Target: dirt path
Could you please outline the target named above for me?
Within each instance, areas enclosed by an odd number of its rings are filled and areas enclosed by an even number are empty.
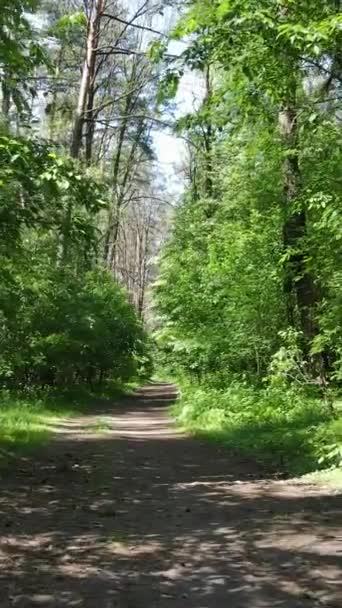
[[[59,424],[55,439],[35,461],[23,463],[16,473],[8,473],[0,479],[0,607],[93,608],[251,608],[342,606],[342,496],[327,490],[274,481],[263,481],[248,463],[234,458],[216,448],[185,436],[176,430],[167,416],[166,406],[174,397],[174,387],[166,385],[150,385],[140,391],[138,395],[93,417],[85,417]]]

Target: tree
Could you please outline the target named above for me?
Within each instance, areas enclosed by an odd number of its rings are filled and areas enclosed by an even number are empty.
[[[82,72],[77,105],[74,118],[71,146],[71,155],[74,159],[79,157],[82,141],[83,128],[86,118],[86,110],[91,115],[94,99],[94,92],[96,72],[96,62],[98,54],[98,48],[100,44],[100,36],[101,20],[105,13],[107,2],[106,0],[93,0],[90,6],[87,22],[86,45],[86,54]],[[88,140],[88,161],[92,160],[89,150],[90,144]]]
[[[7,45],[1,49],[3,124],[0,135],[1,174],[0,179],[0,273],[1,277],[0,300],[0,384],[9,388],[101,381],[110,376],[119,380],[128,379],[147,363],[146,338],[139,318],[127,296],[114,279],[98,264],[99,218],[106,205],[107,184],[103,176],[84,163],[83,144],[86,121],[85,115],[81,116],[81,139],[69,153],[66,136],[72,133],[72,111],[68,116],[59,141],[59,129],[55,128],[61,114],[61,101],[67,100],[72,109],[78,82],[77,66],[83,62],[83,45],[79,43],[80,34],[85,35],[85,12],[64,14],[64,9],[73,11],[80,6],[77,0],[52,7],[47,1],[43,7],[46,12],[29,15],[27,11],[35,6],[29,2],[5,3],[0,23]],[[87,104],[93,80],[89,84],[83,76],[82,83],[86,82]],[[49,126],[44,122],[44,108],[49,119]],[[30,95],[35,101],[29,105]],[[54,141],[47,142],[49,134]]]
[[[56,37],[57,47],[52,54],[52,59],[56,66],[57,79],[53,85],[53,98],[49,108],[51,124],[58,122],[59,130],[65,130],[65,107],[69,107],[72,118],[68,128],[71,133],[71,155],[87,165],[90,171],[100,175],[107,187],[109,204],[107,217],[100,220],[100,242],[103,249],[103,261],[115,275],[122,276],[116,272],[117,260],[117,246],[122,222],[131,201],[136,199],[150,177],[148,165],[152,162],[151,131],[156,112],[155,96],[159,67],[152,64],[147,54],[147,44],[154,31],[150,20],[160,6],[143,1],[130,11],[124,10],[119,3],[92,2],[86,7],[78,0],[71,6],[66,2],[62,12],[53,13],[49,7],[50,23],[49,32]],[[68,228],[72,212],[71,208],[66,219],[65,260],[67,256]],[[84,64],[80,67],[82,76],[80,81],[77,70],[81,53],[85,54]],[[63,84],[62,73],[75,84]],[[63,110],[63,123],[57,118]],[[78,43],[83,37],[84,47]],[[62,138],[67,140],[67,132]]]
[[[35,38],[29,19],[29,14],[37,5],[36,0],[15,0],[10,4],[5,2],[0,14],[0,63],[2,103],[2,116],[4,121],[8,123],[12,102],[18,114],[23,114],[28,108],[27,96],[36,94],[27,77],[33,75],[36,67],[44,63],[45,59],[42,49]]]
[[[284,291],[287,297],[289,322],[296,327],[298,318],[304,340],[303,347],[308,358],[313,340],[318,333],[317,317],[318,307],[321,301],[321,290],[315,275],[307,264],[308,210],[300,164],[301,134],[306,120],[310,120],[310,115],[303,112],[303,104],[312,102],[306,86],[307,80],[313,78],[312,65],[324,79],[318,90],[314,86],[314,96],[321,101],[322,90],[329,97],[331,88],[338,88],[340,58],[338,50],[341,36],[341,17],[337,3],[329,1],[319,6],[310,0],[299,3],[280,1],[273,4],[250,1],[242,3],[224,0],[214,4],[204,1],[194,2],[186,18],[181,21],[176,31],[176,38],[193,32],[195,40],[184,53],[185,61],[192,67],[201,68],[209,62],[214,62],[229,72],[229,89],[232,102],[230,107],[248,119],[252,116],[254,121],[261,120],[262,115],[275,129],[275,116],[277,116],[283,152],[283,195],[282,199],[284,247]],[[227,95],[222,87],[219,93]]]

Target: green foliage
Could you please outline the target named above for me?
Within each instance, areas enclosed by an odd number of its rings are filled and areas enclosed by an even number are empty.
[[[100,210],[103,205],[101,188],[96,182],[80,172],[71,159],[57,155],[47,144],[25,138],[15,138],[1,135],[0,140],[0,226],[1,241],[0,250],[12,249],[23,238],[23,228],[39,227],[45,230],[54,230],[56,234],[62,236],[65,230],[65,219],[68,207],[71,203],[73,208],[72,229],[74,242],[81,241],[89,248],[95,240],[95,231],[91,217]]]
[[[144,374],[150,365],[145,336],[134,310],[124,293],[110,276],[94,266],[98,234],[95,225],[95,217],[104,205],[101,186],[92,179],[69,158],[60,156],[44,143],[30,139],[1,136],[0,141],[0,231],[1,235],[0,254],[1,267],[0,272],[0,382],[2,386],[19,387],[34,385],[58,385],[84,382],[93,383],[100,382],[109,377],[126,380],[138,373]],[[66,235],[68,239],[68,260],[63,254]]]
[[[342,438],[334,421],[332,402],[339,393],[342,375],[341,302],[342,282],[341,211],[341,13],[337,2],[231,0],[193,0],[174,32],[175,39],[188,38],[183,57],[186,67],[203,71],[206,91],[201,108],[192,116],[183,116],[176,125],[191,142],[190,186],[180,208],[175,211],[174,229],[160,261],[160,276],[155,285],[155,300],[159,315],[156,337],[165,363],[177,374],[181,372],[201,386],[196,392],[192,386],[182,412],[186,425],[221,436],[229,446],[268,459],[275,454],[277,465],[300,471],[323,465],[339,464]]]
[[[179,83],[181,78],[183,74],[183,70],[169,70],[163,79],[160,83],[159,89],[157,97],[157,101],[161,104],[167,100],[174,98],[177,92]]]
[[[18,71],[29,66],[33,56],[30,52],[34,47],[31,39],[32,33],[27,17],[27,13],[31,12],[37,5],[36,0],[13,0],[10,2],[3,2],[1,7],[0,24],[0,64],[6,69]]]
[[[80,34],[84,31],[87,25],[87,20],[85,15],[83,11],[79,11],[71,14],[64,15],[57,21],[51,29],[50,32],[52,34],[62,38],[66,36],[71,33],[76,33]]]
[[[7,280],[1,290],[1,335],[0,381],[10,386],[68,384],[83,382],[95,383],[109,377],[126,380],[135,375],[145,353],[145,343],[144,334],[134,311],[123,292],[107,273],[99,271],[80,272],[76,276],[72,269],[59,269],[32,257],[19,268],[7,268]]]
[[[46,73],[38,69],[46,61],[34,31],[37,21],[31,16],[40,4],[34,0],[16,0],[2,3],[0,19],[0,58],[3,125],[0,140],[0,386],[14,389],[41,386],[100,383],[109,378],[122,382],[139,374],[149,374],[151,363],[146,337],[139,319],[126,294],[112,277],[97,264],[100,215],[106,204],[108,185],[93,178],[95,171],[70,158],[63,151],[34,136],[28,136],[23,114],[27,110],[28,100],[36,95],[36,89],[27,85],[33,77],[46,81]],[[62,62],[62,56],[68,45],[74,45],[71,55],[84,47],[82,38],[86,33],[87,19],[84,11],[61,16],[64,7],[57,7],[53,28],[48,33],[56,37],[58,61]],[[33,123],[41,109],[35,105],[28,114]]]
[[[48,29],[48,35],[54,37],[60,49],[58,53],[68,52],[72,56],[75,52],[75,57],[77,56],[76,49],[80,52],[82,51],[82,43],[86,35],[87,29],[87,19],[84,11],[71,12],[58,17],[58,13]],[[59,10],[55,8],[57,12],[63,11],[63,5]]]
[[[268,368],[270,358],[280,343],[278,334],[285,322],[285,313],[281,291],[282,270],[278,262],[281,252],[281,216],[273,204],[279,195],[279,181],[273,178],[279,168],[277,150],[273,149],[270,156],[245,134],[234,141],[223,142],[220,157],[231,161],[216,180],[218,190],[222,192],[220,202],[213,219],[203,217],[208,203],[207,199],[196,201],[186,200],[176,216],[173,234],[161,260],[160,275],[155,287],[155,296],[161,317],[158,341],[165,346],[168,357],[184,368],[200,375],[214,372],[226,377],[230,373],[242,373],[257,374],[261,380]],[[261,134],[259,145],[270,144],[268,134]]]
[[[149,47],[148,54],[151,60],[155,62],[156,62],[160,61],[163,57],[163,56],[167,49],[167,45],[163,42],[160,40],[154,40],[150,45]]]
[[[1,396],[0,409],[0,464],[11,455],[13,447],[22,450],[27,450],[43,443],[48,439],[49,433],[44,423],[43,416],[49,417],[58,415],[56,412],[52,412],[45,408],[42,401],[26,398],[15,397],[7,393],[3,392]],[[65,410],[61,407],[58,414],[62,416],[66,414]]]
[[[27,15],[39,6],[37,0],[7,0],[1,3],[0,22],[0,65],[2,73],[2,94],[11,98],[20,114],[28,110],[27,94],[36,95],[31,85],[27,77],[39,66],[48,62],[41,45],[36,40]]]
[[[235,381],[225,391],[183,382],[180,402],[175,407],[175,414],[179,423],[187,429],[208,439],[222,444],[232,451],[254,459],[266,465],[273,471],[291,474],[302,474],[329,466],[341,464],[342,418],[333,421],[326,407],[316,398],[309,398],[305,392],[291,389],[285,390],[273,387],[257,389]]]
[[[160,277],[155,284],[155,300],[160,317],[157,339],[165,365],[177,376],[182,373],[194,383],[186,385],[177,413],[187,428],[224,443],[229,448],[267,462],[289,473],[300,473],[340,464],[342,439],[339,420],[332,419],[331,402],[338,395],[341,376],[341,295],[342,290],[340,228],[341,193],[339,183],[340,148],[328,145],[329,140],[338,142],[340,135],[332,119],[325,117],[318,126],[309,131],[303,126],[301,161],[305,184],[303,195],[310,219],[309,230],[306,240],[307,262],[314,270],[325,296],[317,315],[320,331],[312,342],[312,351],[315,355],[328,352],[330,387],[319,390],[318,379],[310,374],[297,318],[293,327],[289,325],[285,308],[286,301],[282,286],[284,257],[282,230],[281,153],[273,130],[266,127],[249,135],[244,129],[226,136],[215,149],[216,168],[215,183],[219,199],[213,216],[207,218],[208,197],[187,197],[176,214],[174,229],[160,263]]]
[[[71,418],[78,415],[95,414],[100,403],[112,408],[114,400],[120,398],[130,387],[126,384],[110,381],[99,387],[92,388],[83,386],[48,388],[41,389],[36,387],[18,391],[1,389],[0,394],[0,467],[13,464],[13,459],[19,455],[30,453],[49,441],[53,429],[57,427],[61,419]],[[99,420],[98,424],[91,430],[104,430],[104,424]]]

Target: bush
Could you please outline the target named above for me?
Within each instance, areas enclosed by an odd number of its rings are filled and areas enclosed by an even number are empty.
[[[69,384],[76,382],[96,383],[109,376],[115,379],[127,380],[138,372],[142,373],[149,363],[145,336],[140,322],[124,291],[119,287],[108,273],[100,270],[76,273],[68,269],[57,269],[49,263],[35,264],[30,268],[23,264],[19,270],[15,266],[7,267],[5,280],[0,291],[1,311],[0,324],[0,381],[2,385],[13,386]]]
[[[260,389],[234,382],[228,388],[221,390],[182,381],[182,396],[175,407],[174,412],[180,424],[186,428],[211,440],[218,441],[236,453],[250,457],[268,465],[270,469],[282,471],[291,474],[302,474],[327,466],[339,464],[341,460],[339,448],[342,444],[342,419],[334,420],[324,403],[315,398],[310,398],[304,391],[271,387]]]

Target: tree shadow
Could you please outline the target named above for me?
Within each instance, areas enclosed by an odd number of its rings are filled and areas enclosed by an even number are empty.
[[[194,608],[251,608],[339,606],[342,598],[342,520],[341,516],[342,496],[317,488],[263,479],[263,471],[248,461],[231,456],[220,448],[185,436],[172,427],[165,414],[165,405],[175,399],[174,390],[166,385],[152,385],[137,396],[128,398],[114,411],[106,412],[113,425],[111,432],[103,435],[75,433],[61,434],[34,459],[26,460],[2,477],[0,497],[0,608],[12,607],[153,608],[189,607]]]

